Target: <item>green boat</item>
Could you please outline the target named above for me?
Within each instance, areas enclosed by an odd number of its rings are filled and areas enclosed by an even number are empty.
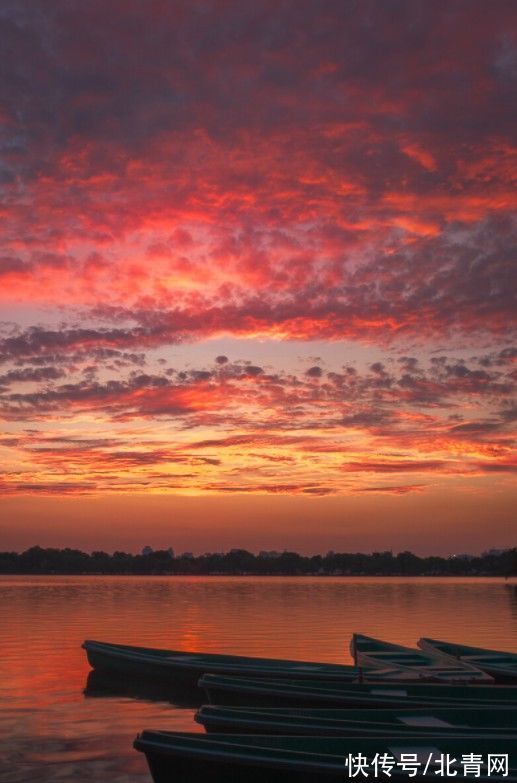
[[[355,771],[362,765],[369,777],[386,778],[386,767],[391,781],[423,780],[436,777],[447,760],[449,774],[464,777],[465,764],[474,758],[474,767],[479,766],[478,781],[495,781],[488,767],[490,756],[492,767],[498,758],[503,766],[507,758],[507,774],[502,778],[509,783],[517,781],[517,756],[515,740],[495,737],[487,739],[445,738],[441,736],[431,738],[390,736],[371,738],[344,738],[218,734],[201,734],[147,730],[138,735],[133,746],[145,754],[155,783],[243,783],[303,783],[342,782],[359,776]]]
[[[239,706],[330,707],[392,708],[409,707],[459,707],[464,706],[489,708],[508,705],[517,708],[517,686],[465,685],[432,684],[352,683],[254,679],[206,674],[199,680],[199,685],[206,693],[210,703],[222,705]]]
[[[463,664],[469,664],[475,666],[489,675],[497,682],[517,683],[517,653],[499,651],[453,643],[422,637],[417,644],[422,650],[437,655],[448,661],[459,660]]]
[[[170,684],[178,684],[184,687],[197,688],[198,679],[206,672],[235,676],[313,680],[344,682],[351,682],[358,678],[360,672],[355,666],[290,660],[259,658],[196,652],[176,651],[116,644],[87,640],[83,644],[90,665],[95,670],[119,677],[132,679],[136,678],[157,680]],[[395,671],[394,676],[399,677],[400,673]]]
[[[456,660],[446,660],[435,653],[424,652],[420,649],[414,649],[394,644],[359,634],[353,634],[350,650],[357,667],[370,668],[387,667],[396,668],[404,672],[407,678],[427,682],[474,683],[493,682],[493,678],[485,672],[465,662]]]
[[[433,736],[439,733],[447,737],[498,736],[513,736],[517,744],[517,711],[514,707],[489,708],[421,708],[389,710],[385,709],[368,710],[360,709],[321,709],[226,707],[214,705],[203,705],[195,714],[195,721],[203,726],[207,732],[219,732],[261,734],[358,737],[396,735]]]

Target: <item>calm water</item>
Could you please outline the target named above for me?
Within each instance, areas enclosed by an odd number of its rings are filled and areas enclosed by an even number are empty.
[[[353,630],[410,645],[423,635],[517,651],[517,585],[493,579],[294,578],[56,577],[0,577],[0,648],[3,654],[0,675],[0,780],[12,783],[42,781],[123,783],[151,781],[142,755],[132,750],[133,737],[144,727],[198,731],[192,720],[193,709],[180,708],[168,703],[120,696],[86,696],[84,692],[89,669],[80,644],[85,638],[186,650],[198,650],[335,662],[350,662],[348,643]]]

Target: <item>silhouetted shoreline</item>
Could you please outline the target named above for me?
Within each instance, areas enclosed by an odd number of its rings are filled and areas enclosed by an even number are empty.
[[[145,554],[134,554],[117,551],[112,554],[99,551],[87,553],[74,549],[43,548],[35,546],[21,553],[0,551],[0,574],[7,575],[39,574],[46,575],[127,575],[278,576],[508,576],[517,575],[517,547],[498,553],[486,553],[480,556],[420,557],[408,551],[401,552],[395,555],[388,551],[369,554],[329,552],[325,555],[304,556],[294,552],[270,552],[257,555],[243,549],[234,549],[226,553],[208,553],[198,556],[187,554],[176,557],[168,550],[151,551]]]

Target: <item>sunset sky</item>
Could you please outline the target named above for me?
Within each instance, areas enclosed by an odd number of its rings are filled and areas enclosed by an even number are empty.
[[[0,549],[52,546],[138,550],[145,544],[202,552],[238,547],[298,550],[302,552],[396,550],[444,554],[517,544],[514,434],[516,205],[517,2],[502,0],[6,0],[1,3],[0,203]]]

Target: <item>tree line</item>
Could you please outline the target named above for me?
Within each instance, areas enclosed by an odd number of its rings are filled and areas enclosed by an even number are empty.
[[[154,575],[326,575],[417,576],[421,575],[442,576],[506,576],[517,575],[517,548],[503,552],[471,557],[420,557],[406,550],[395,555],[389,551],[371,553],[329,553],[325,555],[306,556],[288,551],[276,554],[254,554],[244,549],[234,549],[226,553],[206,553],[199,556],[186,555],[175,557],[169,550],[158,550],[143,554],[134,554],[118,551],[111,554],[101,551],[86,552],[69,548],[59,549],[34,546],[21,553],[0,551],[0,574],[89,574]]]

